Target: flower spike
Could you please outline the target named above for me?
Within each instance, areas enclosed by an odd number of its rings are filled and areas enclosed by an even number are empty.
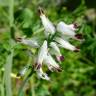
[[[80,51],[81,50],[77,47],[71,44],[68,40],[71,38],[75,39],[76,40],[83,41],[80,39],[83,39],[82,34],[78,34],[75,32],[78,28],[79,27],[76,23],[68,24],[68,25],[64,22],[62,22],[62,21],[58,23],[56,27],[53,24],[45,14],[43,9],[40,7],[39,6],[38,10],[42,25],[43,25],[45,34],[44,37],[43,34],[42,33],[40,34],[39,33],[36,38],[35,36],[36,34],[32,36],[34,38],[28,39],[24,37],[16,38],[16,41],[26,45],[33,47],[33,48],[31,48],[33,53],[32,55],[33,65],[31,66],[37,74],[38,78],[40,78],[46,80],[50,80],[50,79],[46,73],[46,72],[43,71],[43,65],[45,64],[48,68],[50,71],[55,72],[53,71],[60,72],[62,71],[62,69],[58,63],[60,63],[64,60],[64,56],[62,55],[60,51],[60,47],[76,52]],[[19,73],[22,77],[26,73],[28,68],[26,67]],[[38,43],[36,39],[38,36],[39,38],[38,37]],[[34,48],[38,48],[37,50],[34,50]],[[41,29],[39,32],[36,33],[42,32]],[[38,35],[42,35],[42,36],[41,36],[39,37],[40,36]],[[56,58],[53,57],[55,56]],[[27,47],[29,48],[31,47],[29,47]],[[34,57],[33,55],[34,53]],[[32,71],[33,73],[33,70]]]

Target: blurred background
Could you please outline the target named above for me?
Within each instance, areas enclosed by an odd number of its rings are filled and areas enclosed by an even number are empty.
[[[96,0],[0,0],[0,96],[96,96]],[[20,36],[24,36],[24,35],[29,38],[31,38],[32,37],[34,33],[39,32],[39,36],[43,31],[43,27],[42,25],[37,11],[39,6],[40,6],[44,9],[46,14],[51,21],[55,24],[56,24],[60,21],[64,21],[68,24],[75,22],[79,24],[80,26],[78,33],[82,33],[85,40],[81,43],[77,41],[72,40],[70,41],[81,48],[81,51],[78,53],[71,52],[63,49],[61,49],[62,54],[65,56],[65,59],[61,64],[63,71],[60,73],[50,72],[48,71],[49,76],[51,77],[51,81],[47,81],[40,79],[37,78],[35,74],[32,75],[23,87],[20,87],[26,76],[19,79],[15,77],[10,78],[9,74],[11,73],[18,74],[18,72],[28,64],[32,65],[32,57],[30,53],[27,49],[28,49],[28,47],[23,45],[14,43],[10,38],[14,38],[14,33],[16,37]],[[34,49],[31,50],[34,51]]]

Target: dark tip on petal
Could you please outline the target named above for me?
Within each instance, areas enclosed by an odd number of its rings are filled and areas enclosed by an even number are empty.
[[[36,62],[36,69],[40,69],[41,68],[41,64],[37,64]]]
[[[79,52],[80,50],[80,48],[79,47],[75,47],[77,48],[73,51],[75,52]]]
[[[21,42],[22,38],[19,37],[15,39],[17,42]]]
[[[79,25],[76,23],[74,23],[74,28],[79,28]]]
[[[44,12],[42,8],[40,6],[38,9],[39,16],[40,15],[44,14]]]
[[[78,39],[83,39],[83,35],[81,34],[77,34],[74,36]]]
[[[64,56],[60,56],[60,61],[63,61],[64,60]]]
[[[57,72],[62,72],[62,68],[60,66],[58,69],[57,67]]]

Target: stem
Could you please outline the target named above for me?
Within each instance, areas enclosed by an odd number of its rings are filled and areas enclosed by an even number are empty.
[[[25,85],[28,81],[31,76],[32,76],[33,72],[33,70],[30,71],[30,72],[23,82],[19,90],[18,95],[19,96],[21,96],[23,89]]]
[[[36,96],[35,94],[35,90],[34,86],[35,88],[34,79],[34,75],[33,75],[30,80],[31,86],[31,88],[32,96]]]
[[[9,0],[9,4],[10,2],[9,7],[9,24],[11,28],[13,26],[14,18],[14,0]]]
[[[49,35],[47,42],[48,40],[48,47],[50,44],[50,42],[52,42],[57,34],[57,32],[55,32],[55,34],[51,36]]]
[[[12,96],[12,91],[11,88],[12,90],[11,83],[11,76],[10,76],[12,68],[13,56],[13,54],[14,50],[12,48],[11,52],[7,58],[6,61],[5,69],[4,78],[6,91],[6,96]]]
[[[14,0],[8,0],[10,1],[9,8],[9,20],[10,32],[11,39],[15,39],[15,35],[14,24]]]
[[[21,95],[23,91],[23,89],[25,85],[28,81],[30,77],[31,77],[34,72],[34,71],[33,69],[32,71],[33,67],[29,73],[26,77],[24,81],[23,81],[21,86],[20,87],[18,94],[18,96],[22,96]],[[27,66],[29,66],[32,60],[32,57],[29,56],[29,60],[28,61]]]
[[[12,68],[13,58],[14,48],[13,50],[14,42],[11,40],[9,40],[10,46],[11,44],[10,49],[10,53],[7,57],[5,67],[4,80],[6,92],[6,96],[12,96],[12,91],[11,80],[11,76],[10,76]],[[11,35],[14,33],[13,30],[14,14],[13,10],[14,12],[14,0],[9,0],[9,6],[8,4],[9,12],[9,23],[10,31],[11,39],[15,36]]]
[[[4,88],[3,84],[0,84],[0,91],[1,95],[0,93],[1,96],[5,96],[4,92]]]

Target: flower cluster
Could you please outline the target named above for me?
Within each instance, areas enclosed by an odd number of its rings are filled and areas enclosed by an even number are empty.
[[[50,80],[50,79],[46,73],[44,72],[42,67],[44,63],[48,68],[49,70],[53,72],[53,71],[60,72],[62,70],[59,64],[58,63],[62,61],[63,59],[64,61],[64,58],[60,51],[60,47],[76,52],[80,51],[81,50],[77,47],[76,47],[69,42],[68,39],[71,38],[78,40],[81,40],[82,39],[82,35],[80,34],[75,33],[75,32],[78,28],[77,24],[70,24],[68,25],[62,21],[60,21],[55,27],[54,25],[46,16],[43,11],[42,8],[39,8],[39,13],[41,21],[44,27],[44,30],[45,38],[42,44],[39,44],[39,42],[33,38],[34,39],[18,38],[17,37],[17,41],[21,42],[23,44],[30,46],[34,48],[38,48],[38,55],[37,53],[35,63],[34,67],[35,66],[34,70],[35,70],[39,78],[45,79],[46,80]],[[55,56],[54,58],[52,57]]]

